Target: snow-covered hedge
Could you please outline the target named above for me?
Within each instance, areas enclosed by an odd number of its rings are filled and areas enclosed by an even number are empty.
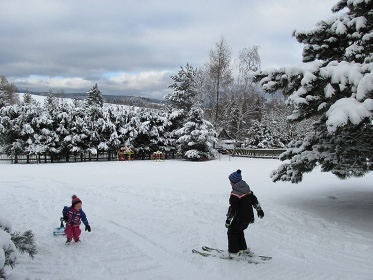
[[[98,151],[117,151],[121,147],[126,146],[134,150],[136,154],[148,154],[155,151],[170,152],[176,151],[178,139],[184,136],[180,131],[176,133],[185,124],[176,122],[180,113],[174,111],[170,112],[119,106],[88,106],[84,103],[76,103],[70,104],[55,100],[50,100],[43,105],[35,103],[7,106],[0,109],[0,145],[5,153],[9,155],[22,154],[36,155],[45,153],[56,158],[64,157],[68,154],[90,152],[96,155]],[[203,119],[203,111],[199,109],[201,114],[196,125],[193,133],[200,135],[193,140],[198,144],[202,144],[200,148],[189,148],[201,152],[203,157],[211,158],[211,150],[214,132],[212,125]],[[188,125],[192,125],[193,120],[188,121]]]
[[[0,109],[0,144],[6,154],[36,154],[47,153],[55,156],[90,151],[117,150],[121,147],[126,146],[136,149],[136,152],[157,150],[168,151],[175,149],[169,114],[159,111],[144,110],[136,108],[113,106],[99,107],[91,106],[87,107],[82,104],[69,104],[57,101],[52,103],[42,105],[37,103],[7,106]]]

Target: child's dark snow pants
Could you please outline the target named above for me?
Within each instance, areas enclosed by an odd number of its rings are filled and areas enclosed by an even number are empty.
[[[234,219],[232,223],[228,229],[228,234],[227,232],[228,238],[228,251],[231,253],[237,253],[242,250],[246,250],[247,246],[244,234],[244,230],[248,227],[248,223],[241,223],[237,221]]]

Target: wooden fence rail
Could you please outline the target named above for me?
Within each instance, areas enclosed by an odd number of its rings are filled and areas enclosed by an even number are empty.
[[[232,156],[242,157],[261,158],[278,158],[280,154],[281,154],[287,150],[283,149],[246,149],[241,148],[237,149],[228,149],[227,152]]]

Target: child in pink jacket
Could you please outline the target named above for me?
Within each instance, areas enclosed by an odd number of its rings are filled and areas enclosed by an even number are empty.
[[[81,220],[85,226],[85,231],[91,232],[91,228],[84,212],[82,209],[82,202],[76,195],[72,195],[72,203],[70,207],[66,206],[64,207],[62,212],[63,214],[63,218],[66,223],[65,233],[67,238],[66,245],[69,245],[73,238],[75,242],[79,242],[81,232],[80,228]]]

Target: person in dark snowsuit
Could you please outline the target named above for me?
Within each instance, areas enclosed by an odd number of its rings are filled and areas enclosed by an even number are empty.
[[[228,252],[234,254],[239,253],[243,254],[248,253],[247,246],[244,234],[244,230],[248,227],[249,224],[254,222],[254,213],[253,208],[255,208],[259,218],[264,218],[264,213],[260,206],[257,198],[251,190],[248,184],[242,179],[241,170],[238,170],[230,174],[228,178],[229,178],[232,189],[228,204],[230,204],[227,215],[226,226],[228,229],[227,236],[228,234]]]

